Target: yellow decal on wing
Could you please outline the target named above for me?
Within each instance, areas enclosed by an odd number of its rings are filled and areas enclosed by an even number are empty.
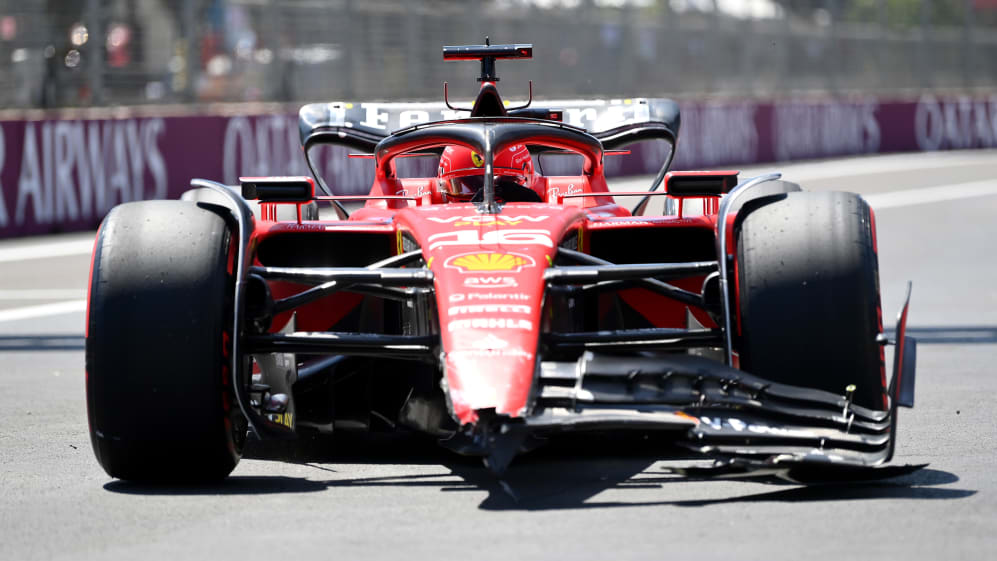
[[[464,272],[476,272],[480,271],[495,272],[513,272],[524,266],[533,264],[531,260],[526,257],[507,253],[489,252],[485,253],[466,254],[458,256],[452,259],[449,264]]]

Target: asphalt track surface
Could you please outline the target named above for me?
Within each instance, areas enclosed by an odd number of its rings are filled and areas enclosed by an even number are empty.
[[[907,279],[914,283],[909,332],[919,338],[916,409],[900,411],[897,464],[931,464],[920,472],[883,482],[805,487],[781,482],[686,481],[665,471],[676,462],[656,439],[584,438],[563,442],[516,460],[504,480],[495,479],[475,460],[460,458],[419,439],[348,439],[280,447],[252,443],[231,477],[218,485],[172,488],[135,485],[110,479],[96,463],[88,439],[84,399],[83,312],[91,233],[2,242],[0,246],[0,559],[342,559],[872,559],[993,559],[997,550],[997,379],[993,366],[997,345],[997,261],[992,243],[997,234],[997,152],[960,152],[851,159],[782,167],[788,177],[813,190],[850,190],[866,195],[877,212],[883,310],[891,319],[900,305]],[[149,360],[169,360],[169,349]]]

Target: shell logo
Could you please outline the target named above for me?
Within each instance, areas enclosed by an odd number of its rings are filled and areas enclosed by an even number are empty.
[[[463,273],[478,272],[519,272],[523,267],[535,265],[535,261],[529,256],[520,254],[499,252],[480,252],[463,254],[452,257],[446,261],[445,266],[456,269]]]

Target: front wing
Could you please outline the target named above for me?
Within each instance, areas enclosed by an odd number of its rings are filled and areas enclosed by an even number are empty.
[[[769,382],[714,360],[692,355],[654,353],[658,351],[724,344],[721,330],[669,330],[661,329],[545,335],[549,342],[583,347],[582,356],[575,362],[539,362],[532,414],[522,418],[492,417],[457,431],[443,444],[463,453],[483,456],[492,471],[503,472],[513,457],[538,437],[566,431],[659,430],[674,432],[679,445],[718,460],[714,467],[676,470],[687,476],[747,477],[774,474],[801,481],[891,477],[923,466],[883,468],[894,453],[898,406],[913,406],[916,341],[905,335],[910,286],[895,328],[896,352],[887,410],[871,410],[852,403],[851,396]],[[432,361],[432,342],[427,337],[330,334],[281,334],[266,336],[238,336],[233,339],[232,368],[237,374],[244,368],[242,357],[253,352],[304,352],[370,355],[388,353],[397,358]],[[193,185],[212,189],[227,198],[232,231],[238,233],[233,333],[241,334],[245,315],[245,285],[251,268],[245,257],[255,218],[243,199],[221,184],[195,179]],[[402,255],[364,269],[339,271],[332,274],[354,276],[354,281],[375,290],[400,286],[431,286],[432,272],[398,268],[408,256]],[[580,273],[593,279],[640,277],[642,266],[602,263],[577,267],[550,267],[547,282],[554,285],[563,277],[577,279]],[[236,384],[236,397],[252,431],[261,436],[288,436],[285,430],[275,429],[252,405],[248,389]],[[659,264],[677,273],[717,268],[718,263]],[[328,281],[326,271],[279,271],[275,274],[298,274],[297,281],[312,274],[315,285]],[[681,298],[670,284],[650,280],[662,292]],[[890,343],[881,335],[880,345]]]

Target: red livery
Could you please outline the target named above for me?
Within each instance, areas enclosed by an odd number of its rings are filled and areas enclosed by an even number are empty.
[[[413,430],[430,435],[455,452],[479,456],[498,474],[516,457],[559,433],[574,431],[662,431],[686,448],[720,460],[702,476],[773,473],[799,481],[894,475],[900,471],[882,466],[892,458],[897,405],[913,406],[915,341],[905,335],[906,303],[892,342],[882,331],[873,212],[861,198],[851,193],[809,193],[773,174],[739,181],[737,171],[669,171],[681,121],[676,103],[662,98],[531,103],[511,108],[497,90],[496,60],[530,58],[532,45],[444,46],[444,59],[481,61],[480,92],[472,105],[338,102],[307,105],[300,112],[300,136],[313,177],[245,177],[237,187],[196,179],[181,200],[128,203],[113,209],[98,232],[91,275],[87,332],[87,405],[96,458],[113,478],[161,481],[222,478],[235,468],[248,432],[267,439],[346,431]],[[645,191],[609,190],[604,161],[617,157],[660,157],[660,171]],[[344,193],[319,173],[331,156],[373,172],[367,195]],[[891,381],[886,382],[883,347],[898,342]]]

